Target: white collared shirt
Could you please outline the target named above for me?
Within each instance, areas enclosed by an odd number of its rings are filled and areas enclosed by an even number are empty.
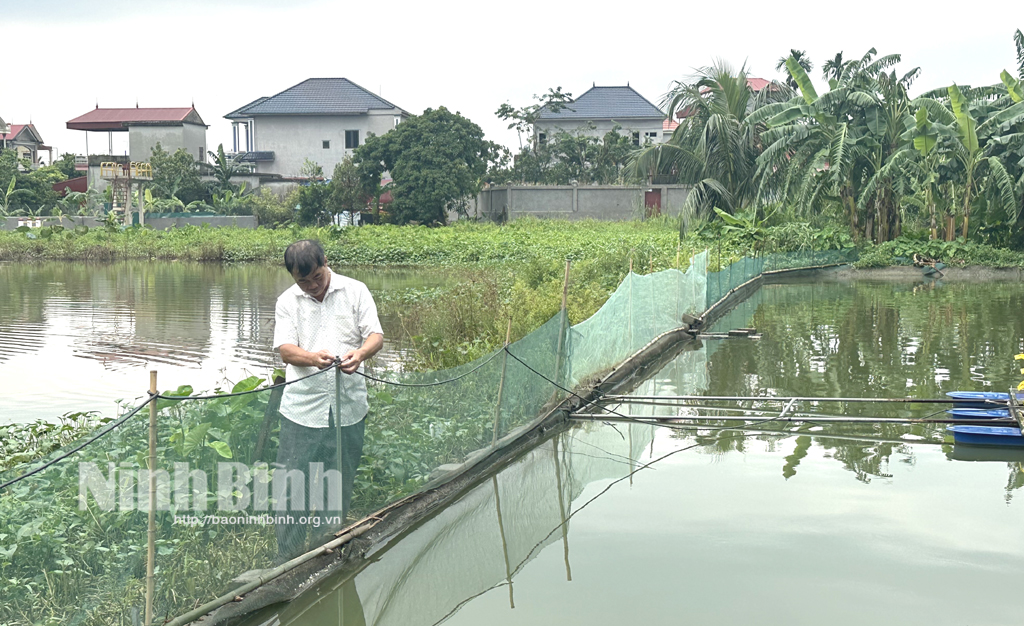
[[[361,282],[330,271],[330,283],[322,303],[305,293],[295,284],[277,298],[275,317],[274,349],[279,350],[282,344],[292,344],[311,352],[326,350],[339,357],[360,346],[373,333],[383,334],[374,301],[367,287]],[[366,415],[368,407],[365,379],[357,374],[342,374],[342,406],[335,407],[335,373],[329,372],[285,386],[280,411],[285,418],[306,427],[323,428],[329,426],[328,411],[332,407],[339,426],[354,425]],[[286,364],[286,381],[291,381],[320,371],[315,367],[303,367]]]

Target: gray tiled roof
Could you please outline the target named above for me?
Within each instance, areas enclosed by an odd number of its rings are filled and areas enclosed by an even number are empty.
[[[224,116],[224,117],[228,119],[243,118],[247,117],[244,112],[247,109],[263,102],[270,98],[264,96],[257,99]]]
[[[636,118],[664,118],[665,114],[657,107],[629,86],[595,86],[557,112],[552,112],[547,105],[539,110],[539,120],[618,120]]]
[[[244,118],[265,115],[337,115],[366,114],[369,110],[398,108],[393,104],[345,78],[311,78],[273,96],[260,98],[226,115],[227,119]]]

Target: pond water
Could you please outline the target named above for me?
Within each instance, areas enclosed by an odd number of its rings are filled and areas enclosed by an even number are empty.
[[[942,426],[768,422],[743,432],[719,420],[697,429],[622,422],[584,422],[542,444],[423,523],[378,548],[355,576],[327,578],[296,602],[264,610],[246,623],[266,626],[486,624],[859,624],[863,623],[1006,624],[1021,622],[1018,582],[1024,575],[1024,453],[1013,450],[978,451],[947,443]],[[911,396],[928,399],[954,389],[1006,389],[1020,379],[1013,361],[1024,335],[1024,284],[919,284],[822,281],[817,283],[766,286],[720,322],[716,330],[755,326],[763,338],[710,340],[698,349],[684,352],[633,392],[637,395]],[[926,416],[942,407],[817,404],[797,410],[831,415]],[[627,404],[617,410],[632,415],[684,416],[699,414],[696,408]]]
[[[271,348],[276,297],[293,282],[283,267],[264,265],[231,265],[164,262],[101,264],[47,262],[43,263],[0,263],[0,423],[52,420],[65,412],[95,410],[112,417],[118,399],[134,406],[149,388],[149,370],[156,368],[161,391],[189,383],[198,391],[231,384],[250,375],[268,376],[281,362]],[[337,269],[366,283],[376,298],[389,291],[440,285],[447,279],[439,272]],[[408,347],[393,338],[399,337],[400,320],[382,315],[386,339],[384,350],[375,359],[376,369],[400,368]]]

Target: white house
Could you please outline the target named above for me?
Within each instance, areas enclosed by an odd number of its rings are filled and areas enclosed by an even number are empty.
[[[409,113],[375,94],[344,78],[311,78],[271,97],[262,97],[226,115],[233,125],[233,152],[242,155],[242,160],[255,163],[257,173],[271,173],[288,177],[299,176],[305,159],[317,162],[329,177],[335,166],[366,140],[367,134],[381,135],[396,127]]]
[[[10,149],[16,151],[18,159],[25,159],[31,162],[33,168],[38,168],[41,164],[40,152],[47,151],[52,163],[52,149],[44,144],[41,136],[33,124],[6,124],[0,119],[0,149]]]
[[[572,102],[566,103],[556,111],[549,104],[542,107],[534,124],[535,143],[544,144],[555,132],[564,131],[602,137],[616,126],[620,127],[620,134],[631,136],[636,146],[646,142],[661,143],[671,137],[671,130],[665,123],[667,115],[630,86],[599,86],[595,85]]]

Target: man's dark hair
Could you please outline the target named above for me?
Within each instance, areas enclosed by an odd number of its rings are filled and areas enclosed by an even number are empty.
[[[291,274],[296,267],[300,277],[304,277],[326,264],[326,258],[324,250],[319,241],[313,240],[300,240],[289,245],[284,254],[284,260],[287,271]]]

